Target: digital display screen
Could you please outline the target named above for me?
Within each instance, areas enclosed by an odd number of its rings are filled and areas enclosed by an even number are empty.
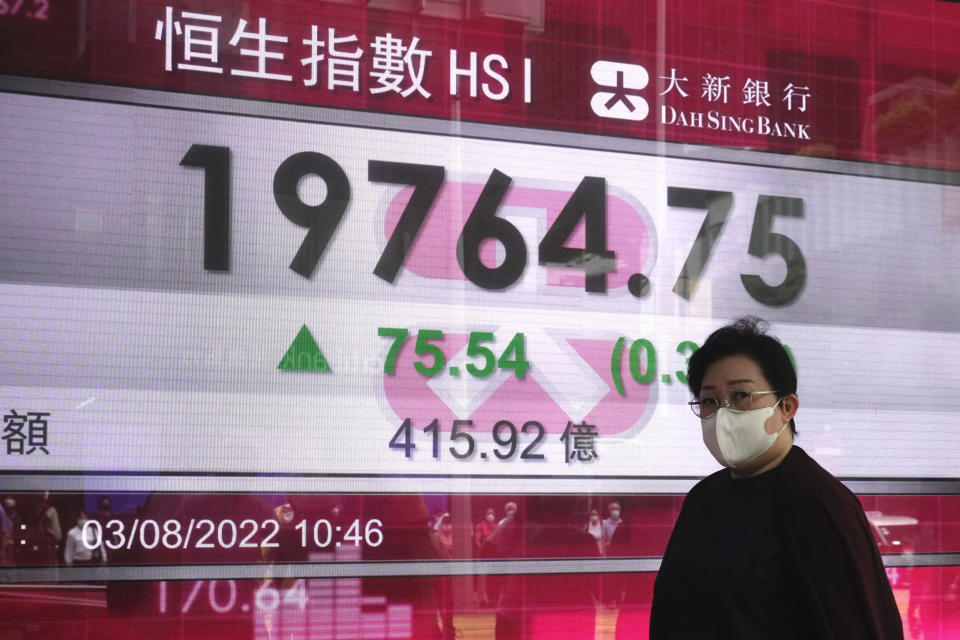
[[[685,491],[717,468],[688,404],[687,362],[709,333],[739,316],[762,316],[783,342],[799,374],[798,445],[860,495],[911,637],[948,638],[960,625],[958,605],[960,452],[960,377],[948,371],[960,357],[960,152],[960,6],[930,1],[907,17],[897,3],[702,6],[698,3],[568,2],[238,2],[224,1],[0,2],[0,185],[0,468],[1,532],[0,628],[20,637],[69,637],[82,624],[87,636],[380,638],[646,638],[653,580]],[[616,501],[625,513],[619,544],[589,537],[591,511],[605,518]]]

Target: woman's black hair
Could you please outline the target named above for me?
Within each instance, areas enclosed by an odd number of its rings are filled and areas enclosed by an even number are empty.
[[[694,396],[699,395],[705,374],[710,365],[723,358],[734,355],[748,356],[758,364],[763,374],[780,397],[796,393],[797,385],[797,375],[792,362],[785,348],[777,338],[767,334],[768,323],[757,317],[747,316],[717,330],[711,334],[703,345],[690,357],[687,376],[689,389]],[[792,432],[796,434],[795,422],[791,418],[790,425]]]

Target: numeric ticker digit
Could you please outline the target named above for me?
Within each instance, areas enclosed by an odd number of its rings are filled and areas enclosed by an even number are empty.
[[[684,363],[684,367],[689,367],[689,362],[690,358],[699,347],[696,343],[687,340],[680,343],[676,348],[676,352],[681,355],[686,355]],[[678,370],[674,373],[677,379],[681,384],[688,384],[688,379],[685,370]]]
[[[401,328],[379,327],[377,336],[384,337],[395,338],[387,354],[384,365],[384,374],[393,374],[395,370],[395,363],[404,342],[409,336],[409,331],[405,328]]]
[[[480,345],[480,342],[493,342],[495,338],[493,332],[471,332],[469,338],[467,349],[467,357],[482,357],[485,363],[483,367],[479,367],[472,363],[467,363],[466,369],[472,376],[480,378],[486,377],[494,372],[497,362],[494,353],[488,348]]]
[[[411,432],[412,422],[410,418],[407,417],[388,443],[389,448],[396,449],[402,449],[406,458],[410,458],[412,450],[416,449],[416,445],[412,441],[412,436]],[[400,441],[401,437],[403,440],[402,444]]]
[[[210,271],[230,271],[231,181],[231,150],[227,147],[193,144],[180,161],[181,166],[200,168],[204,169],[204,269]]]
[[[315,152],[301,152],[286,158],[276,171],[273,186],[274,198],[283,215],[292,222],[309,230],[290,265],[290,269],[306,278],[312,277],[317,265],[342,218],[350,202],[351,190],[348,178],[341,167],[326,155]],[[307,175],[318,175],[325,183],[328,191],[325,200],[317,205],[306,205],[299,196],[298,187],[300,180]]]
[[[435,330],[421,329],[418,333],[414,352],[418,355],[427,355],[432,356],[433,362],[429,367],[424,363],[416,360],[413,364],[417,372],[424,376],[431,377],[439,373],[443,370],[446,363],[446,357],[442,350],[439,346],[430,343],[429,340],[443,341],[443,331]]]
[[[723,228],[733,204],[733,193],[727,192],[678,187],[668,187],[667,200],[668,207],[676,207],[698,209],[705,209],[707,213],[694,242],[674,285],[673,292],[690,301],[700,278],[712,253],[713,247]]]
[[[407,255],[412,247],[445,179],[445,169],[441,166],[411,164],[371,160],[368,163],[368,172],[370,181],[414,186],[414,190],[381,255],[373,273],[389,283],[393,283]]]
[[[457,259],[463,273],[475,285],[488,290],[498,290],[507,288],[519,280],[525,269],[527,261],[527,250],[523,236],[513,224],[496,214],[503,201],[512,181],[510,177],[494,168],[462,230],[457,246]],[[488,239],[495,239],[503,243],[505,258],[497,268],[484,265],[480,257],[480,248],[483,241]]]
[[[795,242],[785,235],[772,232],[773,216],[804,218],[804,201],[799,198],[781,196],[759,195],[757,201],[754,220],[747,253],[761,259],[774,254],[782,257],[786,263],[787,273],[782,283],[775,286],[768,285],[759,276],[751,274],[741,274],[741,280],[748,293],[757,301],[768,306],[782,306],[792,303],[801,293],[805,284],[806,274],[806,266],[804,257]]]
[[[587,176],[582,180],[542,239],[538,247],[540,265],[552,265],[580,269],[585,272],[585,288],[586,292],[605,293],[607,288],[606,274],[616,269],[615,252],[607,250],[606,207],[606,183],[604,178]],[[585,249],[570,248],[565,246],[582,218],[585,224]]]
[[[465,452],[460,452],[456,449],[456,445],[449,447],[450,452],[456,459],[466,459],[472,456],[476,449],[476,443],[473,437],[469,433],[461,432],[459,427],[472,428],[474,425],[472,420],[454,420],[449,440],[457,442],[464,439],[467,448]]]

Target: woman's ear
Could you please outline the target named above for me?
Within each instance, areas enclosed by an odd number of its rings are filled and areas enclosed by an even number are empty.
[[[790,394],[782,397],[780,407],[783,413],[784,418],[786,422],[793,419],[799,407],[799,400],[797,394]]]

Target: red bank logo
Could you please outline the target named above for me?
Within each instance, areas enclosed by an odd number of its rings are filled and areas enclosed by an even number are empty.
[[[635,94],[646,88],[649,82],[649,75],[646,69],[639,65],[600,60],[593,64],[590,71],[593,81],[603,89],[592,96],[590,104],[594,113],[601,117],[640,121],[647,117],[649,110],[647,101]]]

